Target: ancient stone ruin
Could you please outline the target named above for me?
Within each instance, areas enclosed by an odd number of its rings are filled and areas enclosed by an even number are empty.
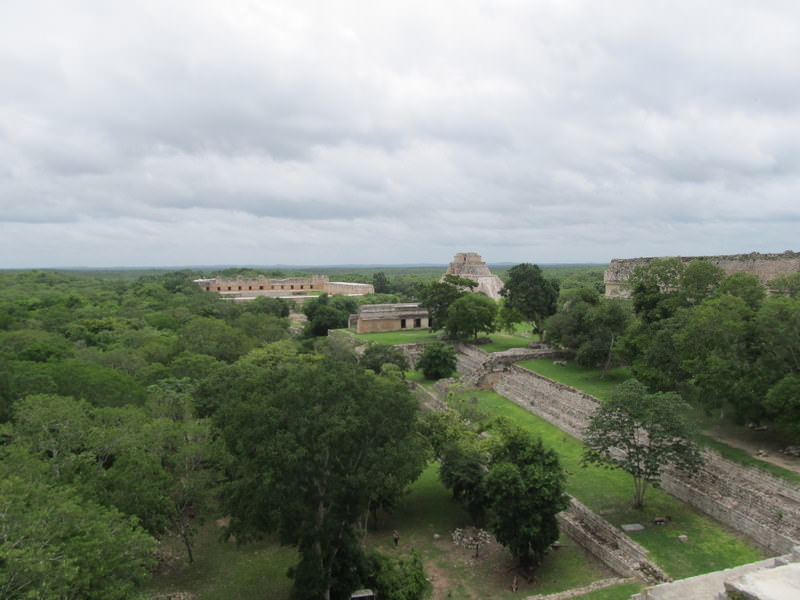
[[[256,277],[241,277],[198,279],[194,281],[203,291],[216,292],[225,297],[237,299],[251,299],[258,296],[287,297],[303,297],[312,292],[324,292],[329,294],[362,295],[374,293],[374,288],[372,284],[344,282],[330,282],[328,275],[313,275],[309,277],[294,277],[279,279],[273,279],[260,275]]]
[[[779,254],[763,254],[755,252],[746,254],[715,256],[675,257],[680,259],[684,264],[697,260],[707,261],[722,268],[728,276],[737,273],[747,273],[757,276],[762,285],[776,278],[793,273],[800,273],[800,253],[787,250]],[[606,297],[623,298],[630,297],[630,292],[626,285],[635,268],[639,266],[645,266],[658,258],[649,256],[649,258],[613,259],[604,273],[605,291]],[[659,257],[663,259],[672,257]]]
[[[450,274],[475,281],[479,284],[475,291],[480,292],[495,300],[499,300],[500,296],[500,291],[503,287],[503,282],[499,277],[491,273],[487,265],[477,253],[468,252],[455,254],[453,261],[449,264],[446,274]]]

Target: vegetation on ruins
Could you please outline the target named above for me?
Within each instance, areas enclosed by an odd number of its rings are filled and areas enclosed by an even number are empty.
[[[677,394],[661,392],[648,394],[645,387],[638,381],[631,379],[618,386],[607,400],[603,402],[591,418],[585,433],[584,463],[623,470],[631,475],[634,481],[633,508],[642,508],[647,485],[658,486],[662,471],[668,466],[689,471],[698,466],[701,460],[699,450],[691,437],[692,431],[684,413],[688,408]]]
[[[362,539],[371,506],[390,503],[421,473],[425,458],[425,447],[416,430],[417,404],[404,385],[394,380],[377,376],[356,365],[327,358],[301,362],[280,374],[280,382],[269,390],[258,390],[221,407],[216,420],[233,459],[233,477],[224,495],[231,520],[229,531],[242,541],[277,531],[282,543],[297,547],[301,560],[293,569],[293,597],[299,600],[338,597],[359,587],[367,575],[355,568],[364,563]]]
[[[381,373],[384,366],[388,364],[393,365],[399,369],[401,376],[409,367],[408,360],[401,350],[392,346],[373,343],[369,343],[358,361],[361,365],[377,374]]]
[[[797,435],[797,419],[784,378],[800,376],[800,299],[792,296],[794,275],[771,281],[772,294],[768,296],[753,275],[736,274],[726,278],[718,267],[698,261],[685,265],[674,259],[652,261],[647,267],[637,267],[631,279],[632,303],[636,318],[619,345],[620,355],[629,360],[635,376],[651,389],[678,392],[689,401],[703,406],[706,411],[732,409],[734,418],[740,423],[773,420]]]
[[[559,283],[555,280],[545,278],[541,269],[538,265],[527,263],[521,263],[508,270],[504,286],[500,293],[505,299],[503,306],[504,314],[501,318],[504,323],[510,323],[523,321],[529,323],[534,331],[541,332],[545,319],[556,312],[559,287]]]
[[[426,344],[421,355],[417,362],[417,368],[420,369],[426,378],[434,380],[450,377],[456,371],[456,353],[452,346],[443,342],[437,341]]]

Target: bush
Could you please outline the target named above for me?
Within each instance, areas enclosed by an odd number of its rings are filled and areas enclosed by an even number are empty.
[[[438,379],[450,377],[456,369],[456,357],[455,350],[449,345],[442,342],[433,342],[426,345],[418,362],[417,365],[427,379]]]
[[[368,556],[370,584],[377,593],[380,600],[421,600],[429,589],[420,555],[413,550],[410,557],[393,559],[375,552]]]

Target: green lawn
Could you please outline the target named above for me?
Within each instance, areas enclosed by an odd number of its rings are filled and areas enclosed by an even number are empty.
[[[602,565],[590,558],[569,537],[561,537],[562,548],[548,556],[537,573],[538,580],[531,583],[521,580],[518,593],[510,592],[513,562],[510,556],[501,546],[495,545],[483,548],[478,559],[473,558],[472,550],[455,546],[450,539],[451,530],[469,525],[469,518],[438,480],[438,465],[431,464],[411,487],[392,513],[380,514],[377,528],[367,536],[368,546],[391,555],[405,555],[416,549],[424,560],[427,574],[437,588],[450,592],[447,600],[518,600],[537,593],[551,593],[585,585],[612,576]],[[182,557],[169,571],[154,576],[149,590],[153,593],[190,592],[205,600],[250,600],[254,598],[287,600],[291,584],[285,572],[298,559],[294,549],[279,546],[275,540],[239,546],[232,542],[219,542],[219,527],[211,521],[201,529],[196,545],[196,562],[190,566]],[[395,549],[391,534],[395,528],[400,534],[400,545]]]
[[[559,382],[568,385],[600,399],[607,399],[616,386],[632,376],[628,367],[621,367],[609,370],[604,377],[601,370],[585,368],[569,363],[565,366],[554,365],[552,360],[530,360],[517,363],[518,365]],[[693,407],[691,416],[699,428],[716,430],[721,435],[732,437],[748,437],[765,440],[761,443],[776,453],[778,448],[789,444],[790,440],[775,438],[775,432],[753,432],[732,423],[730,419],[720,421],[716,415],[707,416],[701,407]],[[740,464],[757,467],[793,482],[800,482],[800,474],[788,470],[757,458],[740,449],[714,439],[707,435],[699,435],[697,441],[717,451],[725,457]]]
[[[502,332],[497,332],[490,335],[491,343],[476,346],[487,352],[499,352],[514,348],[525,348],[532,342],[539,341],[541,337],[537,334],[532,334],[529,324],[517,324],[513,334]]]
[[[703,515],[658,489],[648,489],[644,510],[630,509],[633,492],[632,477],[620,471],[580,466],[582,443],[544,420],[509,401],[493,391],[471,391],[462,393],[478,399],[477,408],[488,415],[506,417],[532,433],[541,436],[545,444],[556,449],[568,474],[567,491],[616,526],[626,523],[642,523],[647,529],[629,535],[650,551],[651,558],[674,578],[681,578],[755,561],[763,557],[762,552],[722,525]],[[666,526],[650,526],[652,518],[662,515],[671,515],[674,521]],[[684,545],[677,541],[677,535],[688,534],[690,542]]]
[[[426,329],[424,330],[415,330],[397,331],[378,333],[370,333],[358,334],[350,332],[355,338],[375,343],[390,345],[403,344],[426,343],[436,341],[436,334]],[[336,330],[339,331],[349,331],[347,330]]]
[[[389,554],[396,552],[390,534],[396,528],[400,534],[400,553],[415,548],[425,560],[427,574],[437,588],[446,590],[448,600],[517,600],[535,594],[552,593],[586,585],[597,580],[612,576],[602,565],[590,558],[571,540],[564,535],[561,540],[562,547],[549,555],[537,572],[538,581],[530,583],[520,579],[518,593],[510,592],[514,564],[509,554],[501,546],[483,547],[477,560],[470,549],[454,546],[448,535],[454,528],[468,526],[469,520],[463,509],[451,499],[450,494],[439,481],[437,465],[431,464],[399,504],[395,511],[382,519],[379,530],[369,535],[369,545]],[[441,536],[437,541],[434,534]]]
[[[573,362],[569,362],[566,366],[556,365],[553,360],[547,359],[521,361],[518,365],[557,381],[575,388],[600,399],[606,399],[617,385],[632,377],[629,367],[620,367],[611,369],[604,374],[601,369],[589,369],[577,366]]]
[[[179,544],[168,544],[180,558],[167,571],[153,576],[149,590],[154,593],[190,592],[203,600],[251,600],[255,598],[268,598],[278,600],[287,599],[292,582],[286,575],[287,569],[297,562],[297,554],[293,549],[280,546],[274,539],[240,546],[233,542],[220,542],[220,529],[213,520],[206,523],[199,531],[195,549],[195,561],[192,565],[187,562]]]

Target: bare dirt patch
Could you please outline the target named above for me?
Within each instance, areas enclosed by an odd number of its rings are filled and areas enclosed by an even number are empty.
[[[789,442],[776,435],[774,431],[759,431],[737,428],[736,432],[729,431],[727,427],[715,427],[703,431],[704,434],[727,445],[744,451],[756,458],[794,472],[800,474],[800,458],[782,454],[781,450],[790,444]]]

